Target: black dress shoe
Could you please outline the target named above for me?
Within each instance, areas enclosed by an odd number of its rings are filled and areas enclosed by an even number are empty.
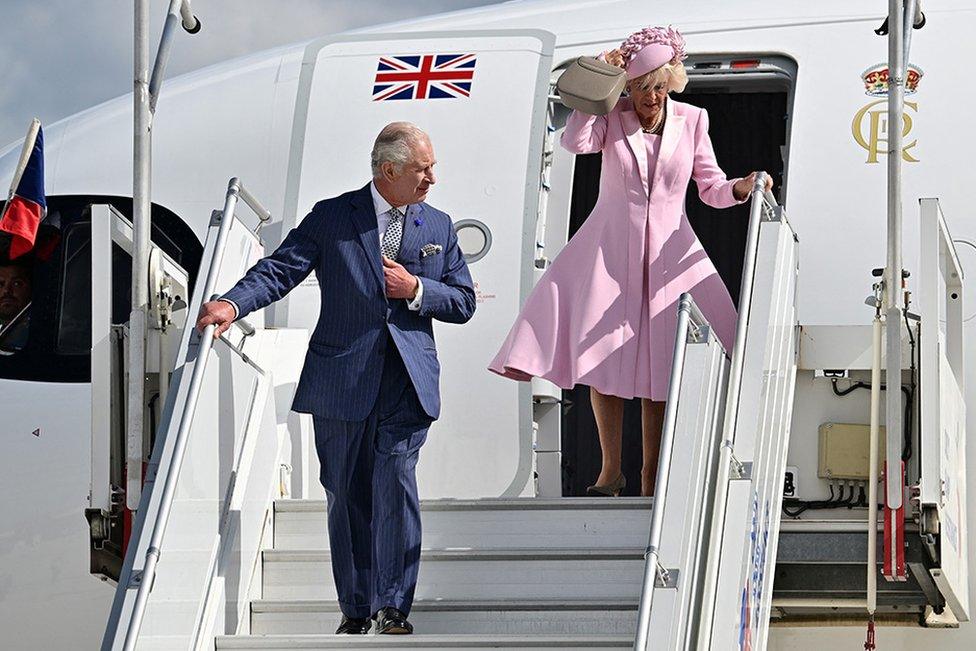
[[[405,614],[393,607],[386,607],[380,609],[374,617],[377,623],[376,633],[381,634],[413,634],[413,626],[409,623]]]
[[[368,618],[353,618],[343,615],[342,621],[336,631],[336,634],[367,634],[371,627],[371,620]]]

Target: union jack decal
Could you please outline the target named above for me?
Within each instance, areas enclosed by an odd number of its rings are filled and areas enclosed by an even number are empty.
[[[466,97],[470,96],[476,60],[476,54],[430,54],[426,55],[388,56],[379,58],[373,89],[373,101],[424,99],[436,99]]]

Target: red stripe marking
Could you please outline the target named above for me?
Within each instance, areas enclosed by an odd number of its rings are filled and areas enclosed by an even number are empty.
[[[422,57],[421,70],[420,68],[421,77],[418,81],[418,87],[416,95],[416,99],[427,99],[428,87],[431,79],[427,76],[431,74],[434,59],[433,55],[425,55]]]
[[[470,81],[473,77],[473,71],[469,70],[455,70],[451,71],[430,71],[425,74],[423,71],[417,72],[377,72],[375,83],[388,83],[420,81],[424,79],[429,82],[434,81]]]
[[[400,70],[408,70],[408,67],[398,62],[385,57],[380,57],[380,62]]]
[[[466,97],[471,95],[469,92],[462,88],[450,83],[443,83],[442,85],[449,89]]]

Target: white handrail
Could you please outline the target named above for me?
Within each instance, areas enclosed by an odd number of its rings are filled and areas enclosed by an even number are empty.
[[[728,495],[729,478],[733,459],[734,437],[738,414],[739,395],[742,376],[746,339],[750,315],[760,223],[765,212],[778,207],[774,196],[765,189],[767,175],[759,172],[753,186],[744,262],[740,290],[735,341],[733,347],[723,426],[716,488],[714,516],[711,526],[709,542],[710,554],[720,548],[725,524],[725,505]],[[710,648],[711,632],[709,624],[713,617],[714,599],[706,598],[702,605],[698,649]],[[718,563],[708,563],[705,570],[703,595],[712,595],[718,584]]]
[[[167,468],[156,476],[165,478],[156,518],[152,525],[151,537],[149,541],[141,574],[134,574],[127,589],[137,588],[136,598],[129,618],[123,647],[124,651],[132,651],[136,645],[149,596],[153,586],[157,564],[161,555],[161,548],[172,507],[177,483],[181,472],[189,434],[199,397],[202,382],[214,340],[215,324],[210,324],[199,337],[199,346],[174,444],[174,451]],[[202,300],[213,300],[218,297],[214,292],[229,232],[233,223],[238,199],[245,192],[242,184],[235,176],[229,183],[217,236],[202,292],[198,294]],[[245,323],[241,325],[246,333],[253,333],[253,327]],[[135,549],[138,545],[138,540],[130,540],[129,544]],[[237,352],[250,362],[236,347],[230,346]],[[106,635],[106,644],[115,636]],[[250,201],[244,200],[256,211]],[[261,206],[248,194],[256,205]],[[191,322],[186,327],[193,327]],[[118,626],[123,626],[120,619]]]
[[[697,340],[699,329],[709,324],[689,293],[682,293],[679,303],[677,330],[660,446],[658,468],[656,479],[649,541],[645,553],[645,568],[639,608],[638,628],[634,646],[635,650],[643,651],[647,648],[652,607],[656,578],[659,573],[666,574],[666,570],[659,570],[659,552],[670,472],[681,380],[683,374],[686,348],[689,340]]]

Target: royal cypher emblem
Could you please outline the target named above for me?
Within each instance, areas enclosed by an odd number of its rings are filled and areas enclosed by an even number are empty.
[[[887,97],[889,90],[889,70],[887,64],[881,63],[867,69],[861,75],[866,95],[875,98],[855,113],[851,126],[854,142],[867,152],[866,163],[871,164],[879,163],[882,156],[887,155],[889,125],[887,109]],[[914,151],[918,143],[917,139],[909,138],[914,126],[913,114],[918,113],[918,102],[905,100],[905,111],[901,127],[904,140],[902,155],[904,162],[915,163],[919,161]],[[923,70],[912,64],[908,64],[905,82],[905,96],[915,94],[923,74]]]
[[[864,83],[867,95],[877,97],[887,96],[889,88],[889,68],[885,62],[871,67],[864,71],[861,76]],[[915,94],[919,82],[924,73],[921,69],[909,63],[907,77],[905,84],[905,95]]]

